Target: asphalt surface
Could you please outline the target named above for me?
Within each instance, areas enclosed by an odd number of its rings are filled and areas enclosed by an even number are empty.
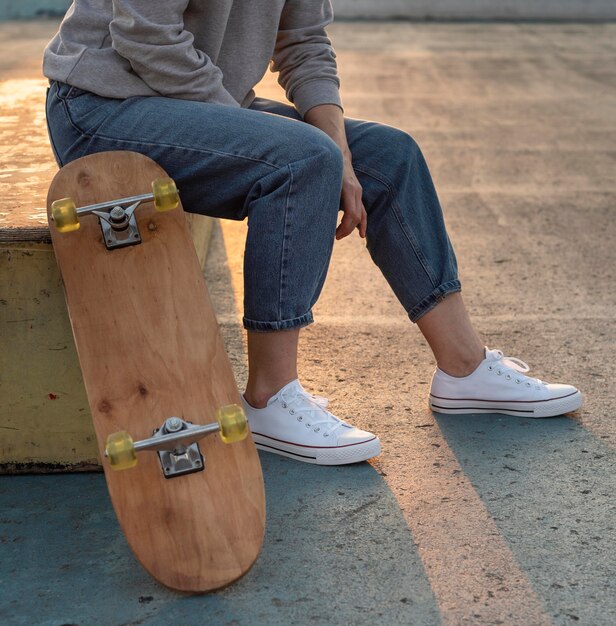
[[[435,416],[428,410],[426,396],[434,364],[426,342],[406,318],[357,236],[337,242],[325,290],[315,310],[316,324],[302,332],[300,372],[305,387],[330,398],[333,412],[380,435],[384,453],[370,464],[323,469],[263,454],[268,510],[266,541],[259,562],[245,578],[221,593],[188,598],[163,590],[138,568],[117,528],[100,475],[0,477],[0,622],[10,624],[204,624],[555,624],[611,625],[616,622],[614,526],[616,438],[614,381],[615,312],[616,100],[616,25],[448,24],[336,24],[330,32],[337,51],[347,116],[379,120],[406,129],[417,139],[431,167],[460,265],[464,297],[485,343],[527,361],[539,378],[576,384],[585,392],[585,406],[574,416],[535,421],[503,416]],[[241,260],[245,224],[224,223],[215,230],[206,275],[240,385],[247,375],[241,320]],[[23,33],[21,70],[11,69],[13,80],[36,80],[34,59],[49,23],[29,43]],[[260,88],[260,95],[282,97],[270,78]],[[2,47],[15,38],[0,25]]]

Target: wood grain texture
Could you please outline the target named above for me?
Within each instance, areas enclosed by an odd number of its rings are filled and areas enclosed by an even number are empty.
[[[127,429],[135,440],[147,437],[172,414],[199,424],[215,421],[215,410],[224,404],[239,403],[240,398],[182,209],[158,214],[150,202],[136,211],[143,244],[108,252],[104,246],[96,216],[82,218],[80,231],[64,234],[50,229],[64,284],[69,312],[101,454],[108,434]],[[165,480],[156,453],[141,452],[137,467],[116,473],[104,462],[105,475],[115,511],[132,550],[148,572],[165,585],[177,590],[204,592],[225,586],[245,573],[257,558],[264,532],[265,508],[263,483],[259,459],[251,437],[227,446],[216,434],[199,442],[207,464],[205,471]],[[79,206],[150,192],[151,181],[166,173],[146,156],[130,152],[109,152],[84,157],[65,166],[53,179],[47,199],[48,212],[54,199],[71,196]]]

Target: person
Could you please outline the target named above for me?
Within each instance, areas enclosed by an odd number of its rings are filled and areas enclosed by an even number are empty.
[[[244,267],[245,294],[243,324],[247,332],[249,375],[243,401],[257,447],[313,464],[342,464],[363,461],[380,453],[379,437],[335,417],[328,409],[327,400],[305,391],[298,379],[297,356],[299,330],[313,321],[312,310],[324,282],[334,242],[357,231],[413,323],[417,323],[437,361],[428,398],[432,411],[447,413],[503,413],[516,416],[549,417],[579,409],[583,396],[574,386],[547,383],[527,375],[528,365],[484,346],[472,324],[461,297],[456,258],[446,230],[441,207],[422,153],[410,134],[382,123],[344,118],[335,53],[325,29],[334,19],[330,0],[165,0],[75,0],[45,51],[43,69],[50,82],[46,110],[50,141],[59,166],[92,152],[133,149],[155,159],[177,182],[187,211],[248,222]],[[293,106],[255,96],[254,88],[270,65]]]

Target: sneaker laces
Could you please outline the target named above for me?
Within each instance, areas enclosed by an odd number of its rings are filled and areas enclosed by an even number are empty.
[[[486,349],[486,358],[491,361],[500,362],[504,369],[508,369],[523,374],[530,372],[530,366],[522,360],[515,357],[507,356],[500,350],[490,350]],[[536,385],[545,385],[548,384],[539,379],[528,376],[522,376],[522,379],[526,379]]]
[[[329,404],[329,400],[325,397],[313,394],[309,394],[311,399],[317,403],[317,404],[323,408],[326,408]]]
[[[280,392],[280,398],[283,408],[291,407],[291,414],[298,414],[298,420],[303,422],[306,415],[312,415],[314,419],[308,417],[305,423],[306,427],[312,428],[316,432],[324,431],[322,436],[327,437],[343,426],[351,427],[348,424],[325,409],[327,403],[327,399],[307,393],[301,386],[287,391]],[[322,419],[318,419],[319,415]]]

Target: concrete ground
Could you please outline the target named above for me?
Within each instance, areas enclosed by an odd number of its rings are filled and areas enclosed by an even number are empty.
[[[578,384],[587,399],[578,415],[536,421],[496,415],[434,416],[425,403],[433,362],[424,340],[408,321],[356,235],[337,243],[328,280],[315,312],[317,323],[302,334],[301,379],[310,390],[329,396],[335,413],[381,435],[384,453],[370,464],[321,469],[263,453],[268,509],[266,541],[257,564],[245,578],[224,591],[202,597],[185,597],[165,590],[149,579],[134,561],[117,527],[100,474],[0,477],[0,622],[4,624],[263,624],[570,625],[608,626],[616,623],[615,492],[616,433],[614,381],[616,229],[612,215],[616,205],[616,25],[336,24],[330,32],[337,50],[347,115],[389,122],[412,133],[422,147],[433,172],[460,265],[465,298],[486,344],[528,361],[539,377]],[[206,275],[240,385],[246,375],[241,316],[241,260],[245,224],[225,223],[215,232]],[[54,24],[42,24],[21,38],[23,79],[36,79],[34,60]],[[260,89],[261,95],[280,96],[269,78]]]

